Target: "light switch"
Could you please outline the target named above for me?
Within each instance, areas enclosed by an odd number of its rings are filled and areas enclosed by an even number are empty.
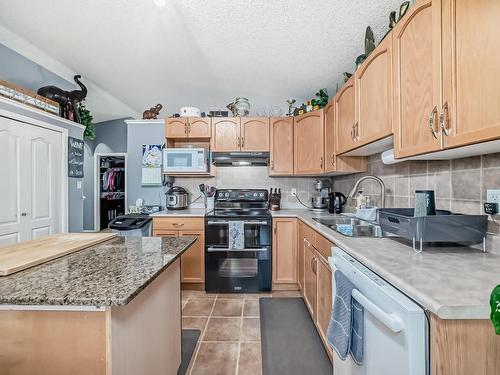
[[[82,188],[82,181],[77,181],[76,184],[76,189],[81,190]]]

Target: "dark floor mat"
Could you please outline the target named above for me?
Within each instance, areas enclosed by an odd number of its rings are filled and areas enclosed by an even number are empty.
[[[190,362],[195,350],[198,339],[202,331],[198,330],[184,329],[182,331],[182,357],[181,364],[178,370],[178,375],[184,375],[188,368]]]
[[[263,375],[304,375],[308,374],[321,375],[332,375],[333,369],[320,337],[305,305],[301,298],[260,298],[260,311]]]

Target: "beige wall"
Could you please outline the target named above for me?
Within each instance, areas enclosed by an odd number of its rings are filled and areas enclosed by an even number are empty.
[[[413,194],[416,189],[430,189],[435,191],[437,209],[448,209],[454,212],[468,214],[483,214],[482,204],[486,199],[486,189],[500,188],[500,153],[447,161],[411,161],[390,165],[384,165],[379,155],[370,156],[368,163],[368,169],[367,173],[338,177],[334,177],[334,191],[342,191],[345,195],[354,185],[356,180],[363,175],[372,174],[382,178],[386,186],[386,207],[413,207]],[[372,196],[376,204],[379,198],[379,186],[371,182],[366,182],[361,185],[360,189]],[[500,226],[494,221],[490,219],[488,231],[492,233],[500,233]]]

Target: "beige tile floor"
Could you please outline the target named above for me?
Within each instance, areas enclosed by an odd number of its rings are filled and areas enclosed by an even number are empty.
[[[279,291],[271,293],[255,294],[208,294],[204,292],[184,290],[182,294],[182,323],[184,329],[201,329],[201,334],[186,375],[258,375],[262,373],[262,367],[259,300],[260,297],[300,297],[299,292],[289,291]]]

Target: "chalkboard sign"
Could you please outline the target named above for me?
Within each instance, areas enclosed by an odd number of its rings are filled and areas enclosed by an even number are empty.
[[[68,137],[68,176],[75,178],[84,178],[84,142],[78,138]]]

